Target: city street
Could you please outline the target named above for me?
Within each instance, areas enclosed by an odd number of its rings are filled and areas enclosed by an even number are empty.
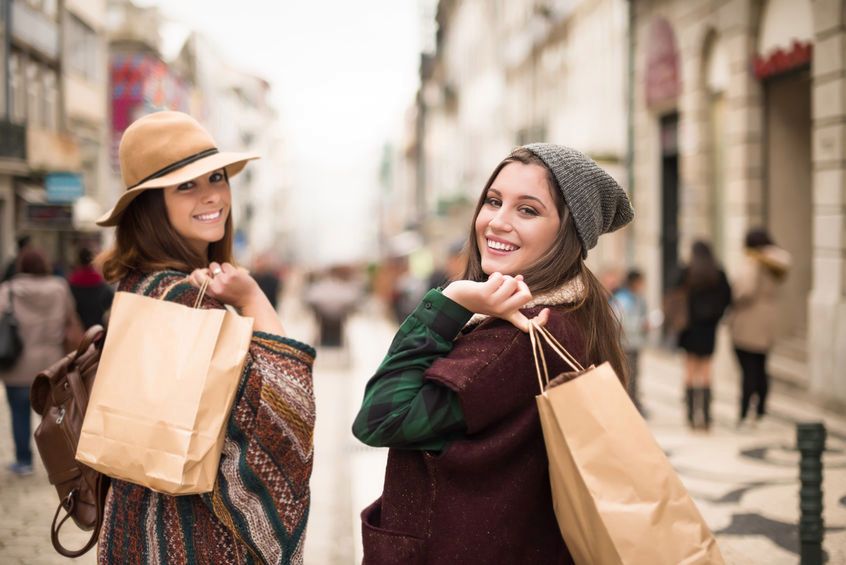
[[[690,432],[683,426],[679,358],[662,352],[648,352],[643,359],[643,398],[650,415],[650,425],[715,533],[728,564],[798,564],[798,456],[795,447],[795,421],[824,420],[828,431],[828,451],[825,455],[825,549],[830,563],[846,563],[846,418],[822,411],[806,400],[789,396],[778,385],[771,398],[771,415],[755,428],[736,430],[736,375],[732,360],[724,351],[718,356],[715,413],[716,423],[710,433]],[[344,565],[361,561],[358,512],[380,493],[386,451],[362,446],[348,431],[367,379],[382,357],[395,329],[383,317],[358,315],[347,324],[348,351],[319,350],[315,373],[318,415],[315,443],[315,467],[312,480],[313,502],[306,546],[306,565]],[[0,457],[5,465],[0,474],[0,562],[7,564],[36,564],[67,563],[50,547],[49,526],[57,499],[38,461],[36,475],[24,478],[13,477],[4,469],[11,456],[8,409],[4,398],[0,405]],[[286,301],[284,318],[291,336],[311,340],[314,330],[306,312],[298,304]],[[85,534],[66,535],[68,544],[82,544]],[[95,563],[93,551],[76,562]]]

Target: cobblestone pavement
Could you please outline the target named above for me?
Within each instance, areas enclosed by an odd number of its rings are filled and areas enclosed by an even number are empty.
[[[718,356],[715,372],[715,425],[710,433],[689,432],[683,424],[680,358],[651,350],[643,355],[642,388],[650,426],[717,536],[726,561],[733,564],[798,564],[798,453],[794,450],[796,421],[824,420],[829,433],[824,474],[826,536],[824,546],[830,563],[846,563],[846,417],[822,410],[814,404],[776,387],[771,396],[770,415],[756,427],[736,430],[737,374],[732,360],[724,350]],[[305,565],[344,565],[361,561],[358,512],[380,494],[387,450],[369,448],[358,443],[348,432],[367,379],[381,359],[393,334],[394,326],[378,317],[353,317],[348,327],[348,350],[320,350],[315,370],[315,384],[318,403],[314,474],[312,479],[313,499],[305,555]],[[0,390],[0,564],[57,564],[70,562],[54,552],[49,539],[49,525],[58,500],[39,462],[34,476],[19,478],[11,475],[4,467],[12,458],[10,423],[5,394]],[[311,341],[314,331],[305,312],[291,305],[283,319],[303,321],[287,325],[291,336]],[[68,526],[67,545],[83,545],[87,535]],[[95,563],[94,551],[74,562]]]
[[[688,431],[683,418],[681,357],[658,351],[644,351],[641,365],[643,400],[649,412],[649,424],[716,536],[727,564],[785,565],[799,563],[798,516],[798,454],[795,450],[795,423],[801,421],[824,421],[828,432],[827,451],[824,457],[824,516],[826,528],[824,547],[830,563],[846,563],[846,416],[824,411],[813,403],[796,397],[776,385],[769,400],[770,415],[755,427],[736,429],[738,385],[736,368],[723,335],[722,348],[715,359],[714,408],[715,423],[709,433]],[[358,512],[380,495],[387,451],[361,445],[349,434],[349,425],[356,412],[366,382],[384,354],[396,327],[378,318],[354,318],[348,326],[350,357],[319,360],[315,375],[318,394],[318,418],[315,477],[313,481],[314,505],[307,547],[315,551],[306,554],[306,564],[345,564],[361,562],[361,548]],[[320,443],[322,434],[339,434],[333,441]],[[321,361],[337,366],[331,370],[322,370]],[[355,547],[344,546],[351,537]],[[339,367],[348,364],[346,374]]]

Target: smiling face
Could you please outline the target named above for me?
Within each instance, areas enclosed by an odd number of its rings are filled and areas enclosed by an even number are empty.
[[[512,162],[502,168],[488,190],[475,221],[475,235],[480,254],[482,270],[488,275],[497,272],[513,276],[521,274],[549,250],[556,238],[560,224],[560,217],[550,189],[546,171],[541,165]]]
[[[186,240],[189,246],[205,257],[210,243],[221,240],[225,236],[226,220],[230,212],[231,202],[230,189],[222,168],[182,184],[163,188],[164,199],[168,217],[175,231]]]

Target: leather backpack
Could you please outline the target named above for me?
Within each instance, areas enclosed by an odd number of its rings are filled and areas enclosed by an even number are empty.
[[[50,482],[55,486],[60,500],[51,525],[51,540],[56,551],[67,557],[80,557],[96,544],[103,517],[104,505],[109,483],[108,477],[76,461],[75,455],[91,389],[95,378],[105,332],[102,326],[96,325],[87,330],[78,348],[39,374],[31,385],[30,398],[32,408],[43,417],[34,434],[35,441]],[[58,537],[59,529],[71,517],[78,527],[92,533],[88,542],[80,550],[71,550],[64,547]],[[62,509],[67,513],[57,525],[57,520]]]

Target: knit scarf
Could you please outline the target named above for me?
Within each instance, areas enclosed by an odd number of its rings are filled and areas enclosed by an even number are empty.
[[[520,309],[527,309],[539,306],[555,306],[576,303],[584,297],[585,287],[580,276],[576,276],[557,288],[542,294],[535,296],[525,305]],[[466,323],[465,328],[479,324],[491,316],[484,314],[477,314],[472,315],[470,320]]]

